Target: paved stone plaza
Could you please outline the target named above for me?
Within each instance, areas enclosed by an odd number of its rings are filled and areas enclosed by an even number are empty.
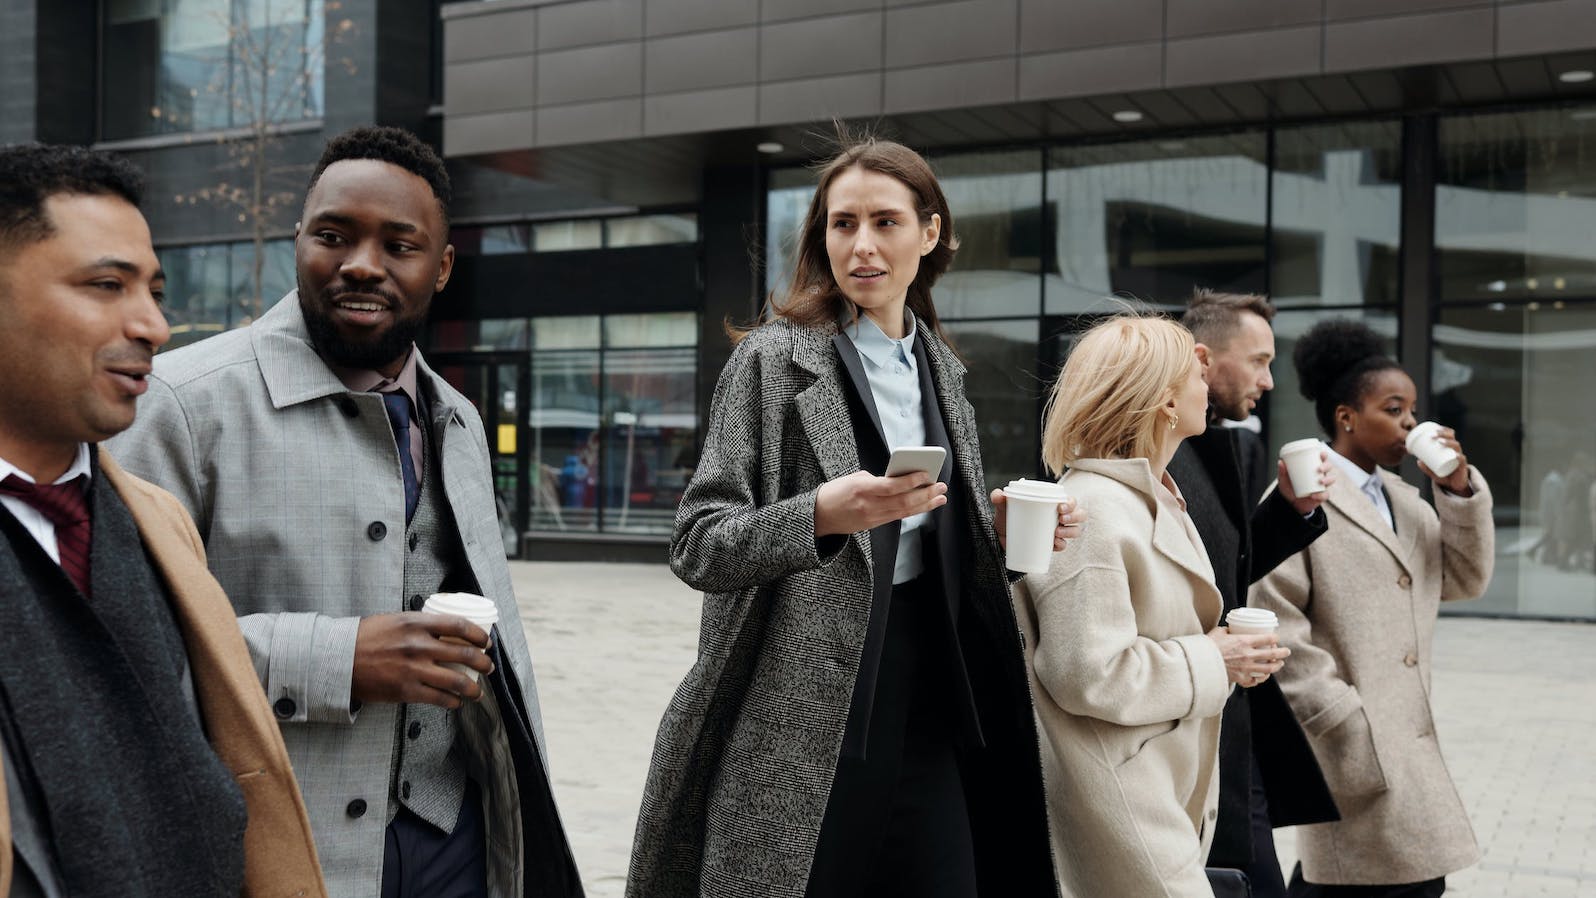
[[[1441,622],[1436,648],[1434,684],[1439,737],[1486,854],[1481,864],[1449,878],[1449,894],[1474,898],[1596,898],[1596,625],[1448,618]],[[661,566],[515,562],[512,569],[537,668],[557,793],[590,897],[621,896],[635,819],[656,726],[669,697],[695,655],[700,598]],[[1291,832],[1280,831],[1282,861],[1289,866],[1293,855]]]

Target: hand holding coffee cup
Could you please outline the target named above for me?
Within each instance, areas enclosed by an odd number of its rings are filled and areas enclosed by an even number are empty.
[[[422,608],[423,613],[441,615],[452,615],[465,618],[485,632],[491,632],[499,617],[497,607],[492,601],[482,596],[466,593],[437,593],[428,598]],[[445,666],[455,669],[469,677],[474,683],[478,681],[478,670],[460,664],[446,663]],[[464,645],[473,645],[469,641],[452,636],[439,636],[441,641]]]
[[[470,676],[445,665],[457,665],[485,674],[494,668],[485,651],[490,643],[489,631],[463,616],[420,611],[376,615],[360,618],[356,631],[350,697],[360,702],[424,703],[452,709],[460,707],[463,701],[480,699],[481,686]]]
[[[1283,466],[1282,490],[1290,489],[1287,498],[1294,501],[1316,495],[1314,506],[1323,501],[1324,496],[1333,477],[1324,444],[1315,437],[1290,441],[1281,447],[1279,458]]]
[[[1472,493],[1468,480],[1468,465],[1454,431],[1434,422],[1426,421],[1417,425],[1408,434],[1405,441],[1408,452],[1416,457],[1423,472],[1438,484],[1454,494],[1468,495]]]
[[[1238,608],[1232,610],[1226,619],[1226,626],[1218,627],[1207,634],[1219,647],[1226,664],[1227,673],[1231,681],[1245,688],[1258,684],[1282,668],[1291,650],[1278,645],[1277,635],[1278,621],[1275,614],[1265,609]]]
[[[1078,538],[1081,534],[1088,516],[1086,511],[1078,506],[1077,501],[1072,497],[1067,497],[1057,505],[1058,517],[1058,524],[1054,534],[1053,551],[1058,552],[1065,550],[1069,541]],[[1002,489],[993,489],[989,495],[993,510],[993,523],[1001,546],[1007,550],[1007,497]]]

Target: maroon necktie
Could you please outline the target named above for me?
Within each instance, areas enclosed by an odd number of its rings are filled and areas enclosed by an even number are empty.
[[[81,476],[65,483],[38,486],[13,475],[0,480],[0,493],[17,497],[37,510],[54,524],[60,565],[86,598],[91,595],[89,556],[91,537],[91,519],[84,487],[85,476]]]

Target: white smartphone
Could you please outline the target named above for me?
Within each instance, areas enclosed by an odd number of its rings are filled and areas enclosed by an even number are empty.
[[[922,471],[928,473],[934,480],[938,477],[944,462],[946,450],[939,446],[922,446],[918,447],[900,447],[892,451],[884,476],[891,477]]]

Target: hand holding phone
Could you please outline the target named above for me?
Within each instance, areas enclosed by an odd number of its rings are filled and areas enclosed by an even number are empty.
[[[916,472],[925,472],[935,481],[939,476],[947,451],[941,446],[921,446],[919,447],[900,447],[892,451],[884,476],[893,477]]]

